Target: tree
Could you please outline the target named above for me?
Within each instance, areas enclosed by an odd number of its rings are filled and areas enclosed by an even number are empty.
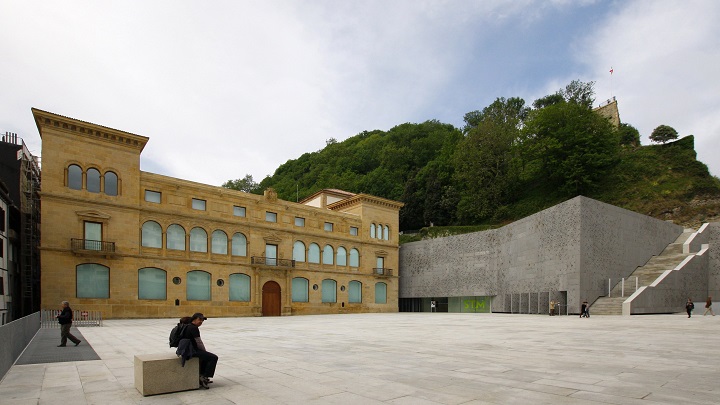
[[[258,191],[259,187],[258,183],[254,182],[252,175],[248,174],[243,178],[234,180],[229,180],[222,185],[222,187],[226,188],[245,192],[250,193],[254,193]]]
[[[640,146],[640,135],[638,130],[630,124],[622,123],[618,129],[620,144],[635,147]]]
[[[654,129],[649,137],[652,142],[659,143],[663,144],[669,141],[674,140],[678,138],[678,132],[673,128],[669,126],[665,125],[660,125]]]

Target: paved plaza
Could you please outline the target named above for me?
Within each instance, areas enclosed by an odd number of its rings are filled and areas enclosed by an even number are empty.
[[[210,318],[200,328],[206,346],[221,357],[211,389],[142,397],[134,387],[134,354],[168,352],[167,337],[176,319],[108,320],[103,327],[79,327],[84,341],[80,347],[56,348],[60,330],[52,330],[58,337],[47,344],[49,352],[78,350],[88,343],[101,360],[54,362],[13,366],[0,385],[0,402],[4,405],[31,404],[213,404],[556,404],[716,404],[720,402],[720,317],[695,315],[689,320],[686,315],[620,316],[594,316],[586,320],[573,316],[486,314],[399,313],[391,314],[353,314],[252,318]]]

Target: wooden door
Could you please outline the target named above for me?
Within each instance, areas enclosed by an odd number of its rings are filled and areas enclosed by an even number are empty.
[[[281,316],[281,289],[279,284],[274,281],[268,281],[263,285],[262,292],[262,316]]]

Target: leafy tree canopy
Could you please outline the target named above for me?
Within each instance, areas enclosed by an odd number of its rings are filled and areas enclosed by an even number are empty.
[[[673,128],[669,126],[665,125],[660,125],[654,129],[649,137],[652,142],[659,143],[665,143],[674,140],[678,138],[678,132]]]
[[[229,180],[221,186],[225,188],[251,193],[258,193],[261,191],[258,187],[259,185],[253,179],[253,175],[247,174],[244,178],[240,179],[233,180]]]

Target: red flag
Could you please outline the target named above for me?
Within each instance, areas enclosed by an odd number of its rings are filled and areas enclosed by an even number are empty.
[[[612,76],[613,73],[613,68],[611,67],[610,71],[609,71]]]

